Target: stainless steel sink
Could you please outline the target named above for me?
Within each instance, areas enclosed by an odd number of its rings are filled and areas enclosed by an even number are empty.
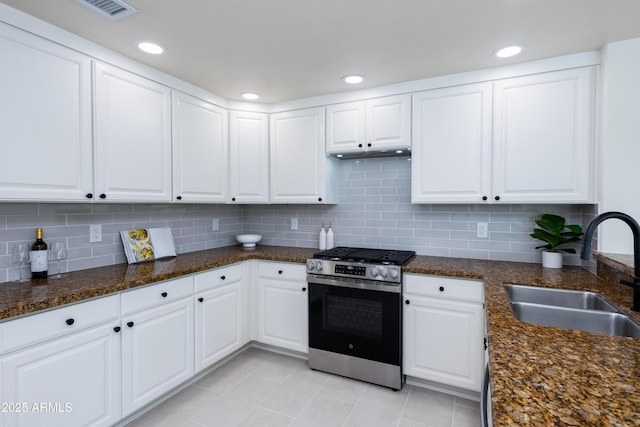
[[[579,291],[528,286],[516,285],[506,285],[505,288],[510,302],[518,302],[531,303],[563,307],[590,310],[597,310],[611,312],[615,313],[620,311],[616,306],[597,293],[586,291]]]
[[[624,314],[617,312],[607,312],[595,310],[585,310],[518,302],[512,302],[511,307],[514,316],[518,319],[527,323],[564,328],[611,335],[640,338],[640,324],[634,321]]]
[[[509,299],[512,312],[516,319],[528,323],[619,336],[625,336],[640,339],[640,323],[629,317],[614,304],[598,294],[587,291],[577,291],[516,285],[504,285]]]

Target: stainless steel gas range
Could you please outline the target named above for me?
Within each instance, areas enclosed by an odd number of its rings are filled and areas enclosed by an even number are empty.
[[[379,249],[339,247],[318,253],[307,261],[307,279],[309,291],[309,368],[325,371],[381,385],[397,390],[401,389],[403,384],[402,367],[402,267],[414,256],[416,252]]]

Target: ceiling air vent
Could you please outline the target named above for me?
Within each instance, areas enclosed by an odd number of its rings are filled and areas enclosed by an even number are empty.
[[[75,0],[79,3],[104,16],[115,21],[135,13],[138,11],[129,5],[120,0]]]

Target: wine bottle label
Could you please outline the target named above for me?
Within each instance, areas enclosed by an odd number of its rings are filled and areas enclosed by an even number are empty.
[[[40,272],[47,271],[48,267],[48,250],[42,250],[38,251],[30,251],[31,257],[31,272]]]

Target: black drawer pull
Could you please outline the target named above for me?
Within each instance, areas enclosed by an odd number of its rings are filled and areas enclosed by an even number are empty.
[[[302,292],[305,292],[307,288],[305,287],[303,287],[302,290]]]
[[[482,199],[484,201],[485,201],[489,198],[487,196],[483,196]]]
[[[494,200],[495,199],[497,201],[501,200],[500,199],[500,196],[495,196]]]
[[[132,327],[134,326],[134,322],[132,321],[131,321],[127,323],[127,326],[131,328]]]
[[[442,292],[446,289],[442,286],[440,286],[439,289],[440,292]]]
[[[117,326],[112,329],[117,333],[120,332],[121,328],[120,326]]]
[[[232,199],[232,202],[235,202],[236,200],[236,199],[234,196]]]
[[[73,325],[74,323],[74,319],[72,318],[67,319],[65,322],[67,325]]]
[[[279,270],[278,273],[279,274],[283,274],[283,270]]]
[[[204,301],[203,297],[199,297],[198,300],[198,301],[202,303]]]
[[[99,198],[104,199],[106,199],[107,195],[106,197],[106,194],[103,193],[99,195]]]
[[[320,202],[322,202],[323,198],[322,200],[322,197],[319,197],[318,200]]]
[[[166,298],[168,295],[168,293],[166,292],[162,292],[161,295],[162,297]]]
[[[182,196],[177,196],[176,199],[178,200],[182,200]]]
[[[224,275],[223,275],[219,278],[222,280],[226,280],[226,276]]]
[[[405,300],[405,304],[408,305],[410,304],[410,300]]]
[[[91,193],[87,193],[85,197],[88,199],[89,199],[93,198],[93,194]]]

